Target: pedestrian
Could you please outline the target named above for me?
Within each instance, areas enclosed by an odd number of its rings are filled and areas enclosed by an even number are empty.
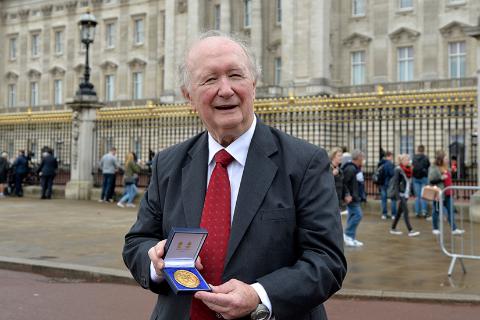
[[[41,189],[42,187],[41,195],[41,199],[51,199],[52,195],[52,191],[53,183],[58,167],[58,160],[54,157],[52,149],[48,148],[43,151],[40,165],[37,171],[40,177]]]
[[[382,215],[381,216],[382,219],[388,219],[388,207],[387,209],[388,201],[387,191],[389,184],[390,180],[394,175],[394,169],[395,167],[393,161],[393,154],[391,151],[387,151],[384,158],[379,161],[378,166],[382,168],[383,180],[380,186],[381,204]],[[391,218],[394,219],[397,213],[397,204],[395,199],[390,199]]]
[[[341,168],[341,164],[343,152],[342,148],[336,147],[331,150],[330,155],[331,164],[330,165],[332,173],[334,177],[336,190],[339,204],[339,208],[343,208],[345,203],[345,205],[351,202],[352,197],[350,195],[348,189],[344,184],[344,176],[343,171]]]
[[[104,155],[101,160],[99,166],[102,172],[103,178],[102,190],[101,195],[99,202],[113,202],[113,196],[115,180],[116,171],[117,171],[119,167],[119,163],[116,157],[116,148],[112,147],[109,152]]]
[[[29,166],[27,157],[25,155],[25,151],[22,149],[20,149],[17,154],[17,158],[15,159],[13,163],[15,179],[15,195],[18,197],[23,197],[23,189],[22,185],[24,178],[25,178],[29,171]]]
[[[137,186],[136,186],[138,179],[138,175],[141,170],[140,166],[136,163],[135,158],[136,158],[133,152],[129,152],[126,157],[125,161],[124,182],[124,192],[123,196],[117,204],[117,206],[122,207],[135,207],[133,201],[137,193]]]
[[[424,145],[419,145],[417,148],[417,152],[414,156],[412,160],[413,172],[413,189],[415,197],[415,213],[416,217],[423,217],[427,218],[429,216],[427,213],[427,203],[421,196],[423,188],[428,184],[428,173],[430,165],[430,160],[425,154],[425,149]]]
[[[408,154],[402,154],[398,156],[398,161],[399,165],[394,169],[394,175],[389,185],[388,196],[389,198],[398,200],[398,208],[397,213],[391,227],[390,233],[396,235],[401,235],[403,232],[396,229],[399,219],[403,215],[406,227],[407,227],[409,237],[419,236],[420,232],[413,230],[409,220],[409,213],[407,204],[411,191],[411,186],[412,168],[410,165],[410,158]]]
[[[351,196],[351,202],[347,206],[347,225],[345,229],[344,240],[346,246],[353,247],[362,247],[364,243],[356,239],[356,235],[358,226],[362,220],[363,214],[361,206],[361,202],[363,201],[362,189],[361,189],[364,182],[363,172],[361,170],[362,165],[366,155],[360,149],[354,149],[351,154],[352,160],[348,162],[342,167],[344,174],[344,183],[348,190],[348,192]]]
[[[327,319],[323,303],[340,288],[346,272],[346,261],[343,254],[341,224],[334,182],[327,153],[322,149],[265,124],[254,114],[254,98],[259,72],[249,47],[215,30],[202,35],[189,48],[180,70],[182,94],[202,120],[206,130],[184,142],[159,152],[153,162],[152,180],[141,202],[136,222],[126,236],[123,257],[134,278],[144,287],[160,295],[151,319],[166,320],[206,320],[222,318],[231,319],[309,319],[314,320]],[[203,227],[209,232],[196,263],[213,292],[198,291],[193,295],[175,295],[165,281],[163,256],[168,231],[173,227]]]
[[[435,163],[430,166],[428,175],[429,183],[443,189],[452,185],[452,177],[448,167],[448,158],[443,150],[436,151]],[[462,229],[458,229],[455,222],[455,215],[452,196],[453,192],[451,189],[447,189],[443,194],[443,199],[442,203],[444,212],[446,212],[451,229],[452,235],[460,235],[466,232]],[[432,212],[432,232],[435,236],[440,234],[439,225],[439,211],[440,201],[433,201]]]
[[[7,182],[7,177],[10,167],[8,159],[8,155],[6,152],[2,152],[1,156],[0,157],[0,198],[4,198],[5,196],[4,191],[5,193],[5,185]]]

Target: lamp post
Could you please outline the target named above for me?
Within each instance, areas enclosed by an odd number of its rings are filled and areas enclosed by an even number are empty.
[[[85,199],[90,199],[93,187],[93,175],[94,151],[91,145],[94,145],[95,125],[97,114],[97,110],[103,107],[103,103],[99,102],[93,85],[89,81],[90,77],[89,54],[89,45],[94,42],[95,27],[97,24],[96,18],[88,11],[80,17],[79,25],[81,37],[81,42],[85,44],[86,52],[86,59],[84,76],[84,80],[80,85],[72,102],[66,103],[72,110],[71,156],[70,159],[70,180],[67,184],[65,190],[65,195],[66,199],[73,199],[80,200]]]
[[[80,96],[84,95],[91,96],[97,96],[93,85],[89,81],[90,76],[89,57],[89,45],[94,42],[95,29],[97,22],[95,16],[88,11],[80,17],[80,21],[78,23],[80,29],[81,41],[85,45],[86,49],[85,69],[84,76],[84,81],[78,86],[80,87],[76,94]]]

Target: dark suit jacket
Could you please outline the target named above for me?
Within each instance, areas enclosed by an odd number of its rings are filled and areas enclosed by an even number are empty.
[[[58,161],[53,155],[49,154],[42,158],[40,165],[38,169],[38,173],[42,172],[42,176],[54,176],[56,173],[57,168],[58,170]]]
[[[223,277],[224,282],[234,278],[249,284],[257,282],[263,285],[271,301],[274,314],[277,320],[290,319],[327,319],[322,303],[340,288],[346,273],[346,262],[343,252],[342,230],[333,177],[329,169],[330,161],[324,150],[258,122],[249,149],[236,204]],[[144,287],[158,293],[158,301],[151,319],[189,319],[191,296],[175,296],[165,281],[158,285],[150,280],[150,261],[147,251],[159,241],[166,238],[171,227],[199,227],[206,190],[208,147],[207,133],[205,132],[161,152],[153,160],[153,173],[151,182],[142,200],[137,220],[125,238],[123,257],[134,278]]]

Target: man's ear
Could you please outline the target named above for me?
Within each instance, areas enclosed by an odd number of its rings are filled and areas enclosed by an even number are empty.
[[[185,99],[191,104],[191,96],[189,92],[185,86],[182,86],[181,89],[182,94]]]

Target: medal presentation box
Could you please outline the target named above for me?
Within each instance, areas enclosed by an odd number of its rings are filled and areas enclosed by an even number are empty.
[[[163,270],[167,281],[175,294],[184,294],[193,293],[197,291],[212,291],[200,273],[195,267],[195,262],[206,238],[208,233],[205,229],[199,228],[172,228],[169,234],[165,248],[166,253],[164,260],[165,265]]]

